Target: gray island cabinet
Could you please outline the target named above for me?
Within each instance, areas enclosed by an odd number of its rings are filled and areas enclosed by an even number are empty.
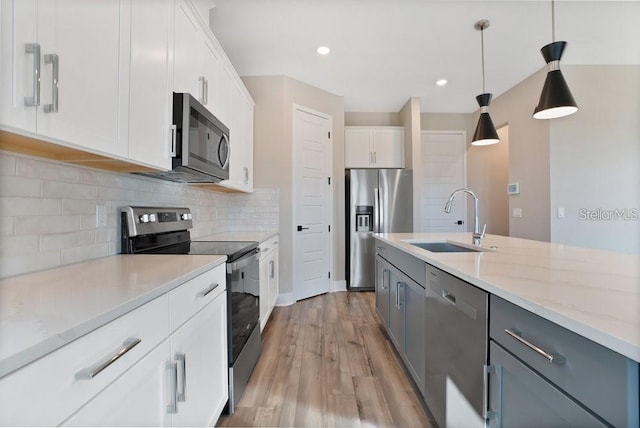
[[[428,259],[392,245],[384,239],[376,238],[376,309],[390,338],[417,386],[438,426],[541,427],[594,427],[609,426],[630,428],[640,426],[640,376],[637,362],[491,293],[430,264]]]

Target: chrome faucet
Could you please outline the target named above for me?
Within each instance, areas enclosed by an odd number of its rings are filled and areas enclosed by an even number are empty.
[[[473,245],[478,246],[480,245],[482,239],[484,238],[486,229],[486,224],[484,225],[482,233],[479,232],[478,202],[477,196],[470,190],[466,188],[459,188],[450,195],[449,199],[445,205],[444,211],[447,213],[451,212],[452,203],[457,193],[462,192],[469,194],[474,200],[474,226],[473,241]]]

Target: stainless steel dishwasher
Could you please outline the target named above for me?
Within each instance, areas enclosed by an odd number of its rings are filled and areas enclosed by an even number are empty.
[[[426,330],[425,400],[439,427],[463,426],[468,427],[484,425],[483,413],[485,396],[484,375],[484,366],[487,360],[487,348],[488,326],[487,319],[488,297],[487,293],[447,273],[427,264],[426,311]]]

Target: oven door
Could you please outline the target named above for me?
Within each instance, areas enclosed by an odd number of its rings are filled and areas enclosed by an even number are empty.
[[[227,288],[229,320],[229,336],[231,344],[229,351],[229,360],[230,366],[234,363],[250,336],[254,328],[258,325],[259,317],[259,258],[257,252],[252,252],[235,261],[227,264]]]

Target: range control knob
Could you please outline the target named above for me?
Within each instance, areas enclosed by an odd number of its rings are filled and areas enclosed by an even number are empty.
[[[185,221],[190,219],[190,214],[186,213],[181,214],[181,220],[184,220]]]
[[[139,219],[141,223],[148,223],[150,221],[149,216],[149,214],[143,214],[139,216]]]
[[[153,214],[149,214],[149,221],[151,222],[155,222],[157,221],[157,217],[156,214],[152,213]]]

